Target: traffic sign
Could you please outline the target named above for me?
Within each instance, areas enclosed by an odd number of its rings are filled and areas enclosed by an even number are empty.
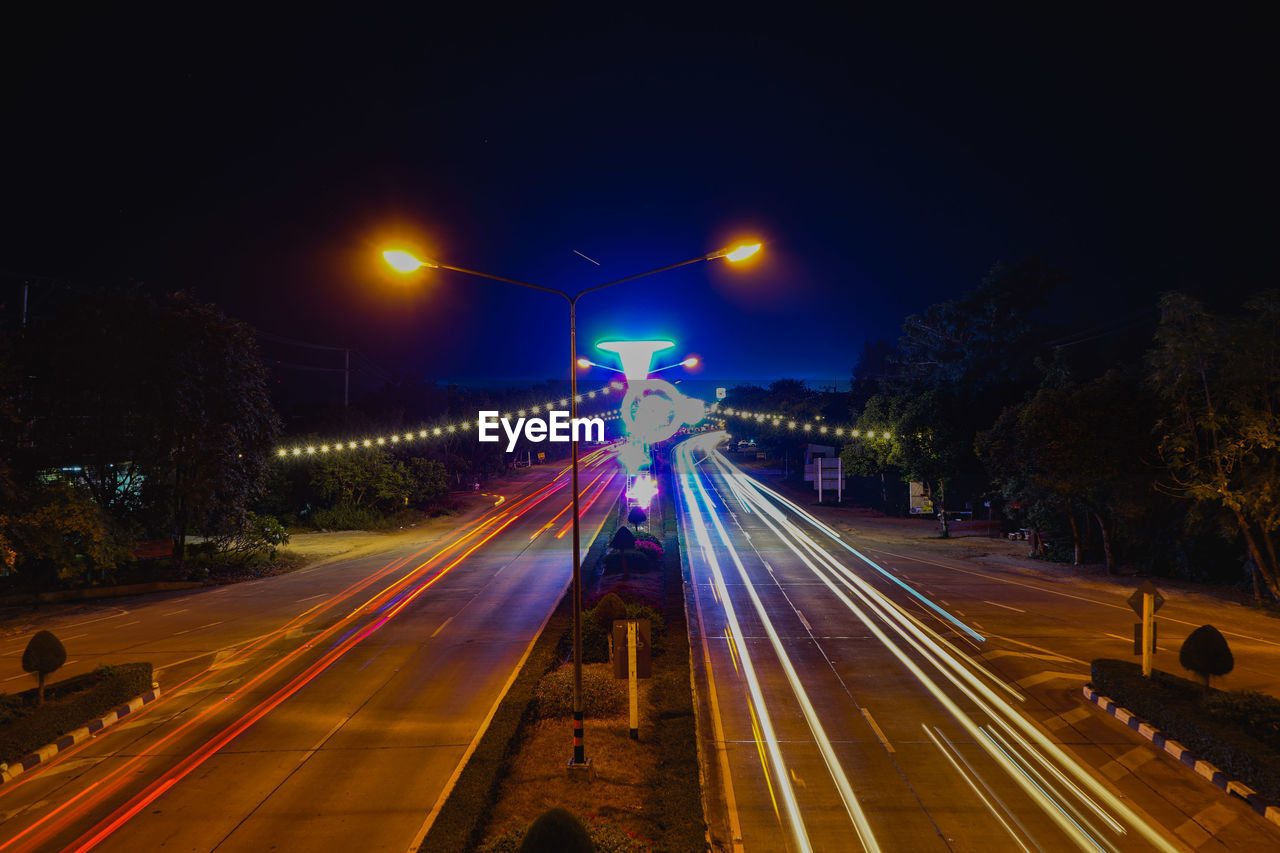
[[[636,665],[638,678],[651,678],[651,625],[648,619],[632,620],[637,622]],[[627,620],[616,620],[613,624],[613,640],[614,678],[625,679],[629,678],[628,665]]]
[[[1154,595],[1154,605],[1153,612],[1159,610],[1161,606],[1165,603],[1165,599],[1152,583],[1148,580],[1140,587],[1128,598],[1128,602],[1136,614],[1141,618],[1143,611],[1143,595]]]

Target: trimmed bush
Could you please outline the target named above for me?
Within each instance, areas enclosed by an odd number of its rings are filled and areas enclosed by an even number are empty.
[[[47,677],[63,665],[67,657],[65,648],[60,640],[52,633],[46,630],[41,630],[35,634],[29,642],[22,656],[22,667],[24,671],[37,674],[38,679],[37,704],[43,704],[45,696],[45,685]]]
[[[622,551],[613,551],[607,554],[604,559],[604,573],[624,573],[645,571],[657,568],[652,553],[634,549],[629,549]]]
[[[596,848],[582,823],[564,808],[556,807],[545,812],[534,821],[519,848],[519,853],[594,853]]]
[[[1094,688],[1220,769],[1229,777],[1239,780],[1272,801],[1280,801],[1280,752],[1266,731],[1258,731],[1240,719],[1249,717],[1246,711],[1271,706],[1262,700],[1222,698],[1237,695],[1205,687],[1190,680],[1156,670],[1150,679],[1143,677],[1139,665],[1126,661],[1099,659],[1091,663],[1091,678]],[[1223,713],[1222,708],[1235,708],[1231,712]],[[1279,706],[1280,701],[1266,697]]]
[[[1203,625],[1192,632],[1182,644],[1179,654],[1180,664],[1186,669],[1196,673],[1200,676],[1206,689],[1210,686],[1210,677],[1227,675],[1234,667],[1234,659],[1225,637],[1213,625]]]
[[[599,667],[588,668],[584,666],[582,674],[582,686],[583,710],[587,717],[597,718],[619,714],[627,708],[626,682],[613,677],[612,672]],[[574,667],[567,664],[543,677],[535,691],[538,704],[538,716],[542,718],[571,717],[573,710],[573,687]]]
[[[50,685],[48,702],[37,707],[30,701],[24,702],[24,714],[0,726],[0,762],[9,763],[22,758],[133,698],[149,691],[152,685],[152,667],[150,663],[136,663],[100,668],[93,673]],[[26,691],[20,698],[34,700],[34,691]]]

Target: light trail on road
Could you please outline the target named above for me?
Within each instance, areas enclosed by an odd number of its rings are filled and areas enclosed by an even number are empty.
[[[682,503],[682,519],[710,576],[711,590],[721,604],[730,634],[730,660],[741,667],[750,717],[761,720],[760,732],[774,768],[767,785],[779,788],[793,842],[803,851],[812,845],[792,787],[784,755],[787,749],[768,722],[771,706],[784,715],[793,703],[799,707],[864,849],[879,849],[842,765],[858,756],[837,754],[818,717],[806,685],[757,586],[765,582],[769,593],[780,592],[804,627],[811,644],[827,658],[822,642],[792,603],[775,571],[785,571],[789,578],[811,577],[862,625],[983,753],[1004,779],[1044,816],[1036,830],[1062,833],[1043,849],[1057,849],[1065,838],[1079,850],[1115,852],[1117,841],[1132,831],[1158,851],[1179,849],[1048,737],[1008,700],[1021,701],[1021,695],[870,583],[837,557],[842,551],[912,595],[911,600],[941,625],[971,643],[983,642],[981,635],[846,543],[838,533],[790,501],[727,464],[714,447],[724,436],[713,432],[685,442],[675,450]],[[939,727],[924,730],[995,820],[994,830],[1011,836],[1011,844],[1040,846],[1017,817],[981,780],[963,753],[953,746],[954,756],[943,746],[950,743]],[[737,568],[742,591],[768,639],[772,655],[753,654],[744,640],[733,599],[720,567],[725,558]],[[736,537],[727,530],[711,492],[726,489],[718,498],[729,518],[729,496],[751,516],[754,535]],[[789,699],[761,689],[758,670],[779,668],[793,696]],[[784,566],[766,564],[757,549],[762,534],[781,544],[789,555]],[[748,563],[766,566],[768,580],[754,580]],[[708,466],[724,485],[717,485]],[[696,463],[695,451],[706,455]]]
[[[81,837],[75,849],[90,850],[213,755],[398,615],[401,611],[464,560],[512,524],[567,485],[565,468],[549,483],[499,510],[500,500],[483,515],[460,529],[452,540],[439,548],[436,554],[371,596],[321,633],[291,650],[221,701],[213,703],[163,737],[159,742],[110,771],[110,776],[89,785],[14,836],[0,843],[0,850],[36,850],[130,785],[144,764],[152,759],[161,760],[160,747],[246,696],[267,679],[329,639],[340,636],[334,645],[299,675],[233,721]],[[219,670],[241,660],[352,598],[403,567],[429,549],[424,549],[393,562],[219,661]],[[202,685],[214,672],[211,667],[181,683],[165,696],[171,699]],[[349,629],[356,619],[370,616],[374,619],[362,628]],[[122,730],[109,727],[102,736]],[[1,797],[17,786],[5,786]]]

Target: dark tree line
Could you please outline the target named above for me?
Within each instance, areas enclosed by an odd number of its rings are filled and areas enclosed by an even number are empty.
[[[96,572],[104,574],[129,558],[134,540],[168,537],[180,559],[190,532],[212,537],[233,534],[247,525],[250,504],[260,492],[279,424],[268,398],[266,376],[250,328],[184,292],[155,296],[136,286],[97,290],[56,293],[26,327],[6,334],[4,344],[11,368],[0,379],[5,410],[3,463],[6,485],[0,510],[0,537],[7,541],[6,568],[32,584],[46,586]]]
[[[789,379],[764,388],[733,388],[725,404],[751,411],[775,411],[798,420],[852,424],[863,437],[843,440],[842,455],[849,473],[923,482],[947,525],[945,512],[962,502],[992,501],[1012,524],[1029,527],[1038,553],[1079,563],[1094,555],[1111,571],[1120,562],[1136,563],[1150,572],[1237,581],[1245,564],[1259,596],[1280,597],[1280,571],[1276,550],[1280,513],[1280,296],[1273,290],[1254,295],[1238,313],[1216,314],[1183,293],[1164,294],[1149,326],[1130,327],[1127,357],[1088,357],[1114,348],[1107,338],[1060,338],[1043,306],[1066,277],[1033,260],[1014,265],[997,265],[973,292],[905,319],[900,340],[867,343],[846,394],[820,393]],[[761,429],[760,439],[785,448],[813,438]],[[1050,345],[1054,340],[1090,343],[1077,348]],[[891,431],[891,442],[864,436]]]

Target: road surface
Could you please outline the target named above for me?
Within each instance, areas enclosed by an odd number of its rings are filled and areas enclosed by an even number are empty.
[[[1127,656],[1131,642],[1120,636],[1134,620],[1121,595],[978,566],[906,537],[852,535],[839,528],[840,510],[812,512],[744,473],[713,449],[724,434],[708,433],[682,443],[674,454],[681,527],[692,582],[687,590],[714,840],[725,850],[1089,850],[1280,849],[1280,830],[1085,702],[1080,694],[1091,657]],[[1237,606],[1199,602],[1191,608],[1174,597],[1160,614],[1163,648],[1203,621],[1215,621],[1251,662],[1242,680],[1260,685],[1280,673],[1280,643],[1271,629]]]
[[[334,563],[260,581],[155,598],[64,620],[55,626],[78,669],[101,662],[153,660],[164,695],[145,710],[0,787],[0,851],[67,850],[408,850],[413,848],[529,647],[570,580],[568,476],[535,476],[486,511],[465,520],[440,541]],[[586,456],[582,475],[583,541],[587,545],[613,506],[624,481],[609,451]],[[18,656],[28,637],[14,636],[0,643],[0,662]],[[566,730],[566,761],[573,749]]]

